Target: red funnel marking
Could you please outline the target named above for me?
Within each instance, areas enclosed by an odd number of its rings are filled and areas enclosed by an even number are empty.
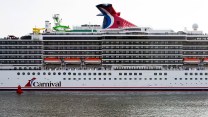
[[[137,26],[130,22],[120,17],[120,12],[116,12],[112,5],[113,4],[100,4],[96,6],[101,12],[102,13],[97,16],[104,16],[103,24],[103,28],[105,29],[112,28],[122,28],[133,27],[137,27]]]

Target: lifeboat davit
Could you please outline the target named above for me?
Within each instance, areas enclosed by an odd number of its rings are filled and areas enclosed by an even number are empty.
[[[44,62],[46,63],[53,64],[61,64],[61,59],[59,58],[44,58]]]
[[[184,60],[184,63],[189,64],[199,64],[200,63],[200,59],[198,58],[184,58],[183,62]]]
[[[204,58],[203,61],[203,63],[208,64],[208,58]]]
[[[64,62],[67,64],[81,64],[81,59],[79,58],[64,58]]]
[[[101,59],[99,58],[87,58],[84,60],[85,64],[101,64]]]

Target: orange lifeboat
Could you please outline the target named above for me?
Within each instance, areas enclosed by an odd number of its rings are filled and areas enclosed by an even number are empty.
[[[184,63],[191,64],[199,64],[200,63],[200,59],[198,58],[184,58],[184,61],[183,59]]]
[[[67,64],[81,64],[81,59],[79,58],[64,58],[64,62]]]
[[[204,58],[203,60],[203,64],[204,63],[208,64],[208,58]]]
[[[101,64],[101,59],[99,58],[87,58],[84,60],[85,64]]]
[[[57,58],[44,58],[44,62],[46,63],[55,64],[61,64],[61,59]]]

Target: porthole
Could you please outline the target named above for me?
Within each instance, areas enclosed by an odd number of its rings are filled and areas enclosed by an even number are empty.
[[[19,71],[17,74],[18,75],[20,75]]]
[[[76,75],[76,73],[73,73],[73,75]]]
[[[25,72],[23,72],[22,75],[25,75]]]
[[[51,75],[50,71],[49,73],[48,71],[48,75]]]
[[[40,72],[38,72],[37,75],[40,75]]]
[[[32,75],[35,75],[35,72],[33,72]]]
[[[81,73],[78,73],[78,75],[81,75]]]
[[[68,72],[68,75],[71,75],[71,72]]]
[[[43,71],[43,75],[46,75],[45,71],[44,73]]]
[[[63,75],[66,75],[66,72],[63,72]]]
[[[28,72],[27,75],[30,75],[30,72]]]
[[[56,72],[53,72],[53,75],[56,75]]]
[[[66,78],[63,78],[63,80],[66,80]]]
[[[61,72],[58,72],[58,75],[61,75]]]

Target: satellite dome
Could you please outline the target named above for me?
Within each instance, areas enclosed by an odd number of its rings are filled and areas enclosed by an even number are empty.
[[[197,30],[198,28],[198,23],[197,25],[196,23],[192,25],[193,30]]]

